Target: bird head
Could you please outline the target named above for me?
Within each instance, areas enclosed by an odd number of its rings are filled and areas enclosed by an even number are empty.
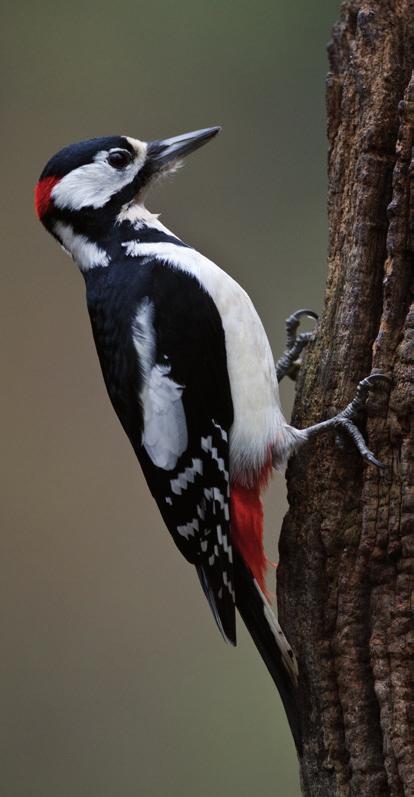
[[[35,206],[38,217],[51,233],[58,237],[56,231],[58,222],[69,223],[81,233],[86,224],[88,232],[94,231],[98,233],[117,217],[121,210],[130,203],[143,203],[144,192],[157,177],[174,169],[183,157],[200,147],[219,132],[220,127],[212,127],[161,140],[145,142],[125,136],[115,136],[90,139],[64,148],[51,158],[43,170],[35,189]]]

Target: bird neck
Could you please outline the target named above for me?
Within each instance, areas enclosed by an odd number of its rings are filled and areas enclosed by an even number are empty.
[[[116,225],[123,244],[135,241],[138,243],[150,243],[167,242],[182,243],[179,238],[164,225],[159,219],[159,214],[154,214],[147,210],[144,205],[134,203],[130,203],[122,209],[116,220]]]
[[[132,201],[124,205],[121,210],[116,219],[117,223],[128,222],[134,226],[142,224],[146,224],[150,226],[161,224],[159,221],[159,214],[155,214],[148,210],[145,205],[136,201]]]
[[[98,268],[107,268],[110,264],[118,261],[127,254],[128,248],[136,244],[178,243],[183,245],[179,238],[159,221],[158,215],[153,214],[142,205],[135,203],[128,203],[121,210],[115,218],[108,221],[104,227],[88,224],[88,219],[80,214],[75,214],[70,218],[57,220],[53,225],[52,232],[59,241],[64,249],[77,263],[83,273]]]

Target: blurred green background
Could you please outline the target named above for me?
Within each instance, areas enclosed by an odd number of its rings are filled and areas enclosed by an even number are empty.
[[[2,242],[3,408],[1,607],[2,612],[0,793],[6,797],[243,797],[249,795],[295,797],[299,794],[296,758],[278,696],[257,653],[241,626],[236,651],[222,644],[192,569],[180,558],[153,505],[132,452],[106,397],[85,310],[83,281],[76,268],[34,219],[32,188],[46,160],[63,145],[90,136],[123,133],[146,140],[220,123],[223,135],[188,160],[183,170],[152,193],[149,208],[162,212],[166,224],[230,272],[250,293],[263,319],[276,354],[283,350],[283,318],[300,306],[322,307],[326,250],[326,159],[324,81],[327,65],[325,46],[338,11],[337,0],[228,1],[76,2],[21,2],[3,4],[1,32],[3,136]],[[268,555],[277,559],[276,538],[286,506],[284,480],[279,475],[266,498]],[[293,390],[283,387],[283,402],[289,415]]]

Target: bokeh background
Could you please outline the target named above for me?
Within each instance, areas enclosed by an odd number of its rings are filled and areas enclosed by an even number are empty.
[[[148,140],[218,123],[223,124],[223,134],[190,159],[175,178],[158,187],[148,203],[172,229],[228,270],[251,294],[267,328],[276,355],[283,350],[283,318],[300,306],[322,307],[327,237],[325,204],[326,160],[324,85],[327,62],[325,46],[338,11],[338,0],[256,0],[220,0],[49,2],[3,4],[1,28],[2,132],[2,388],[1,563],[1,736],[0,793],[6,797],[238,797],[250,795],[298,797],[299,787],[295,754],[278,696],[262,663],[241,624],[237,650],[227,648],[219,636],[192,569],[179,556],[161,522],[128,443],[109,404],[97,362],[84,303],[83,281],[74,265],[44,232],[33,214],[32,188],[46,160],[63,145],[90,136],[123,133]],[[284,479],[278,476],[266,500],[268,555],[277,559],[276,539],[286,505]],[[282,393],[287,414],[293,391],[286,385]]]

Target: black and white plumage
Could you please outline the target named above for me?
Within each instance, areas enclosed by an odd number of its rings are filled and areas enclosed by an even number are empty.
[[[296,668],[293,654],[275,619],[265,593],[264,574],[266,561],[263,549],[260,493],[269,478],[272,465],[282,465],[303,434],[287,425],[280,409],[274,361],[263,326],[247,294],[229,275],[167,230],[144,206],[145,191],[152,179],[219,132],[216,127],[149,144],[123,136],[94,139],[66,148],[51,159],[42,174],[36,189],[36,208],[41,221],[77,262],[85,278],[88,306],[94,338],[108,394],[138,458],[149,487],[178,548],[190,563],[194,564],[217,625],[226,640],[236,644],[235,610],[237,606],[282,696],[293,731],[297,739],[294,691]]]

